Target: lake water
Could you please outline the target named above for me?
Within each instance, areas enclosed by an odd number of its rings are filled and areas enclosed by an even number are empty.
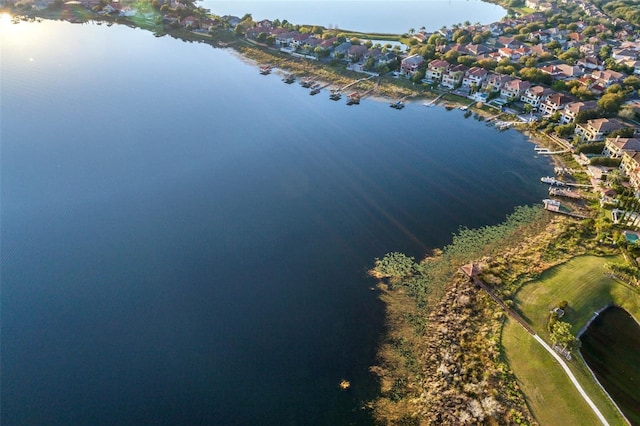
[[[331,0],[327,1],[309,0],[285,1],[258,0],[250,1],[227,1],[205,0],[196,3],[218,15],[233,15],[241,17],[246,13],[251,13],[254,20],[269,19],[285,19],[294,24],[306,24],[319,25],[329,28],[338,28],[356,31],[400,34],[408,32],[411,27],[417,31],[424,26],[427,31],[434,31],[442,27],[465,22],[486,24],[499,21],[507,14],[502,7],[477,0],[378,0],[371,1],[351,0]]]
[[[594,320],[586,331],[581,337],[582,345],[581,352],[585,360],[603,386],[615,401],[632,425],[640,425],[640,388],[638,384],[640,380],[640,326],[624,309],[613,307],[604,311]]]
[[[372,421],[359,406],[377,390],[370,372],[383,322],[383,308],[366,273],[375,258],[396,250],[420,257],[428,250],[447,244],[459,226],[475,227],[501,222],[517,205],[537,203],[547,194],[539,178],[552,172],[548,159],[535,157],[532,143],[515,131],[500,132],[457,111],[411,104],[399,112],[384,103],[365,99],[358,107],[330,101],[326,92],[313,97],[297,84],[284,85],[277,74],[260,76],[256,66],[230,52],[129,28],[49,22],[13,25],[0,23],[2,89],[1,106],[2,424],[124,424],[317,425],[366,424]],[[341,391],[337,385],[343,378],[352,382],[351,390]]]

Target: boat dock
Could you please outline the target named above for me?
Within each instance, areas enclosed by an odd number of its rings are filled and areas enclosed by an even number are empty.
[[[428,102],[423,103],[423,105],[427,107],[431,107],[435,105],[442,97],[446,95],[446,93],[443,93],[439,95],[439,96],[432,100]]]
[[[338,89],[342,92],[346,90],[350,87],[360,82],[367,81],[377,76],[373,75],[371,76],[357,80],[354,81],[344,86],[340,89]]]
[[[270,74],[273,68],[271,65],[261,65],[259,69],[260,74],[265,75],[266,75]]]
[[[550,187],[549,190],[549,194],[553,196],[558,196],[565,197],[573,199],[580,199],[583,197],[578,193],[569,189],[564,188]]]

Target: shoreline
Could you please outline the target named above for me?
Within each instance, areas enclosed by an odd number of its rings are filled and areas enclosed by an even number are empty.
[[[221,46],[212,38],[210,43],[206,40],[197,41],[211,45],[215,48],[226,48],[231,49],[244,60],[251,61],[257,68],[262,60],[255,58],[246,53],[253,47],[265,55],[269,55],[271,52],[265,52],[262,47],[253,45],[242,40],[238,40],[231,45]],[[494,115],[490,111],[470,105],[465,104],[455,99],[447,96],[445,91],[441,102],[432,104],[435,106],[447,107],[451,105],[454,107],[463,106],[467,106],[470,111],[486,117]],[[543,137],[544,133],[531,130],[527,128],[518,128],[519,126],[515,129],[522,133],[534,144],[543,144],[547,145],[556,142],[551,138],[547,137]],[[406,103],[410,104],[422,102],[435,99],[443,93],[434,92],[422,93],[409,90],[409,94],[402,96],[408,99]],[[307,75],[313,76],[324,68],[331,68],[327,66],[319,63],[317,65],[310,61],[304,60],[297,60],[293,58],[284,58],[283,55],[273,52],[279,57],[285,61],[291,61],[300,63],[303,68],[311,62],[312,66]],[[322,83],[325,89],[342,87],[339,82],[341,78],[346,79],[352,77],[343,75],[341,72],[336,72],[336,80],[324,79],[318,76],[317,81]],[[375,91],[365,97],[375,102],[392,102],[397,99],[385,93],[377,93]],[[293,72],[290,68],[280,67],[275,67],[276,73],[279,77],[281,72]],[[552,161],[562,165],[563,159],[558,156],[552,156]],[[128,25],[122,22],[115,22],[117,23],[145,30],[149,30],[146,28],[132,25]],[[369,81],[364,82],[369,88],[369,84],[373,84],[375,89],[375,77]],[[166,35],[179,39],[181,38],[179,34],[166,33]],[[388,302],[385,303],[387,314],[388,316]],[[382,338],[388,337],[383,331]],[[365,74],[351,72],[358,74],[364,77]],[[391,83],[390,87],[394,87]]]

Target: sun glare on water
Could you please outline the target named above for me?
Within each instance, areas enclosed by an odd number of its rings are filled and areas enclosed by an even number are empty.
[[[26,23],[8,13],[0,13],[0,41],[6,46],[22,46],[46,40],[46,30],[44,25],[29,25],[32,23]]]

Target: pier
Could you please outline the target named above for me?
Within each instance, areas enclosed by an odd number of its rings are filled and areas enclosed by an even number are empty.
[[[446,95],[446,93],[443,93],[439,95],[439,96],[432,100],[428,102],[423,103],[423,105],[427,107],[431,107],[435,105],[442,97]]]
[[[343,91],[344,91],[350,87],[360,82],[367,81],[377,76],[373,75],[371,76],[354,81],[346,85],[340,89],[338,90]]]

